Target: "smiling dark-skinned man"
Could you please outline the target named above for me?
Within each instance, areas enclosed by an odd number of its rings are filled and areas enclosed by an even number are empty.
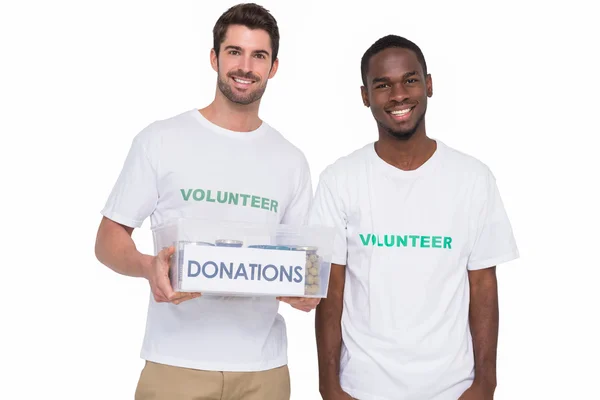
[[[379,139],[334,162],[321,173],[310,217],[311,223],[333,226],[337,231],[328,296],[317,308],[316,328],[321,396],[326,400],[355,399],[366,400],[402,399],[421,400],[493,400],[496,383],[496,355],[499,320],[496,265],[519,258],[517,245],[492,172],[480,161],[427,136],[425,126],[426,103],[433,93],[432,80],[420,47],[405,38],[389,35],[378,40],[365,52],[361,63],[363,104],[370,108],[378,128]]]

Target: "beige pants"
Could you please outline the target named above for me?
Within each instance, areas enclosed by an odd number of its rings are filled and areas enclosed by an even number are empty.
[[[284,366],[266,371],[252,372],[223,372],[207,371],[176,367],[147,361],[141,373],[135,394],[135,400],[290,400],[290,379],[288,367]]]

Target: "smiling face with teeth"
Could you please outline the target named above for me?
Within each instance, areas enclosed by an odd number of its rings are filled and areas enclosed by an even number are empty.
[[[257,102],[263,95],[267,85],[267,81],[275,75],[278,65],[278,60],[271,60],[271,43],[269,34],[261,29],[251,29],[242,25],[230,25],[227,30],[224,40],[221,44],[218,56],[214,49],[211,52],[211,65],[218,74],[218,92],[231,102],[242,105],[247,105]]]
[[[370,107],[379,129],[380,135],[388,135],[399,140],[408,140],[416,134],[425,136],[425,123],[424,119],[427,106],[427,98],[432,96],[432,83],[430,74],[425,75],[422,67],[416,55],[412,50],[392,46],[373,55],[369,62],[366,77],[366,86],[360,87],[364,105]]]

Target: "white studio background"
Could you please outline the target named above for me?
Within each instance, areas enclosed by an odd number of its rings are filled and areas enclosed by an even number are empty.
[[[372,42],[389,32],[405,36],[422,46],[435,85],[427,116],[428,134],[487,163],[494,172],[517,238],[522,258],[499,268],[501,315],[497,400],[598,398],[599,351],[598,229],[599,223],[598,96],[597,26],[588,2],[506,1],[499,2],[365,1],[320,1],[262,1],[278,20],[282,37],[279,72],[270,82],[261,106],[261,116],[304,151],[312,168],[314,187],[322,170],[334,160],[376,138],[376,128],[369,110],[360,101],[360,57]],[[148,289],[146,281],[117,275],[94,259],[94,241],[102,207],[119,172],[134,135],[151,122],[208,104],[214,96],[216,76],[209,64],[213,24],[234,1],[40,1],[2,2],[0,13],[0,66],[2,206],[4,289],[1,293],[2,321],[0,344],[3,371],[0,386],[1,399],[38,399],[55,395],[63,399],[131,399],[143,364],[139,354],[145,323]],[[281,311],[288,325],[293,400],[319,400],[313,314],[304,314],[282,304]],[[147,224],[133,235],[141,251],[152,252],[152,240]]]

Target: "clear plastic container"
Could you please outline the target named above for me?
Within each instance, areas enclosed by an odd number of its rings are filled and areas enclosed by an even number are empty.
[[[200,292],[204,295],[265,296],[315,297],[322,298],[327,294],[335,232],[333,228],[319,226],[264,224],[227,221],[218,221],[195,218],[179,218],[153,228],[155,254],[165,247],[173,246],[177,249],[170,261],[170,280],[175,291],[190,292]]]

